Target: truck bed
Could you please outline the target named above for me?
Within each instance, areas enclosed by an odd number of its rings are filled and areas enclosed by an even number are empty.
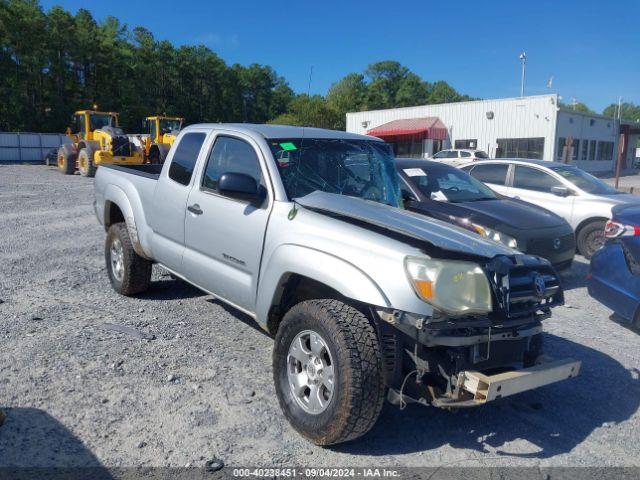
[[[101,165],[101,168],[107,168],[112,169],[139,176],[156,180],[159,178],[163,165],[159,164],[128,165],[118,165],[113,164],[109,165]]]

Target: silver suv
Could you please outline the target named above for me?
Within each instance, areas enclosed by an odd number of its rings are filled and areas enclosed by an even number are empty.
[[[596,250],[602,246],[604,239],[604,227],[607,220],[611,218],[611,210],[613,206],[624,203],[640,203],[640,197],[620,192],[597,178],[574,166],[560,163],[525,159],[499,159],[465,165],[461,168],[499,193],[511,197],[523,200],[545,208],[566,219],[575,230],[578,251],[587,258],[591,257]]]
[[[446,149],[448,150],[443,150],[435,154],[432,158],[432,160],[442,162],[456,167],[480,160],[490,159],[487,153],[481,150],[471,149]]]

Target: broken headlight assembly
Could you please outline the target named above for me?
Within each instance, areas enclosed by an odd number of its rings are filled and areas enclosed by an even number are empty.
[[[492,299],[489,281],[483,269],[477,263],[462,261],[439,260],[422,257],[413,257],[407,256],[404,263],[408,278],[415,292],[419,298],[430,304],[435,308],[449,315],[478,314],[485,314],[492,311]]]

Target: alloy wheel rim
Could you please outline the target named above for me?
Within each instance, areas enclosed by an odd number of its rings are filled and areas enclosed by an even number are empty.
[[[311,330],[304,330],[295,337],[290,345],[287,357],[287,373],[289,386],[293,397],[298,405],[307,413],[314,415],[319,414],[326,410],[331,401],[334,391],[334,363],[326,342],[318,333]]]
[[[117,281],[122,282],[124,275],[124,257],[122,245],[120,239],[115,239],[112,243],[110,249],[110,257],[111,269],[113,274]]]
[[[593,254],[604,245],[604,232],[594,231],[589,236],[588,243],[591,256]]]

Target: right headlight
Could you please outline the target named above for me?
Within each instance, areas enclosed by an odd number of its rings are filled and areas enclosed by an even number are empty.
[[[488,279],[481,267],[473,262],[431,259],[423,257],[413,257],[407,256],[405,260],[405,270],[412,286],[418,297],[432,305],[437,309],[449,314],[458,315],[476,313],[484,314],[492,311],[492,302],[491,291]]]

